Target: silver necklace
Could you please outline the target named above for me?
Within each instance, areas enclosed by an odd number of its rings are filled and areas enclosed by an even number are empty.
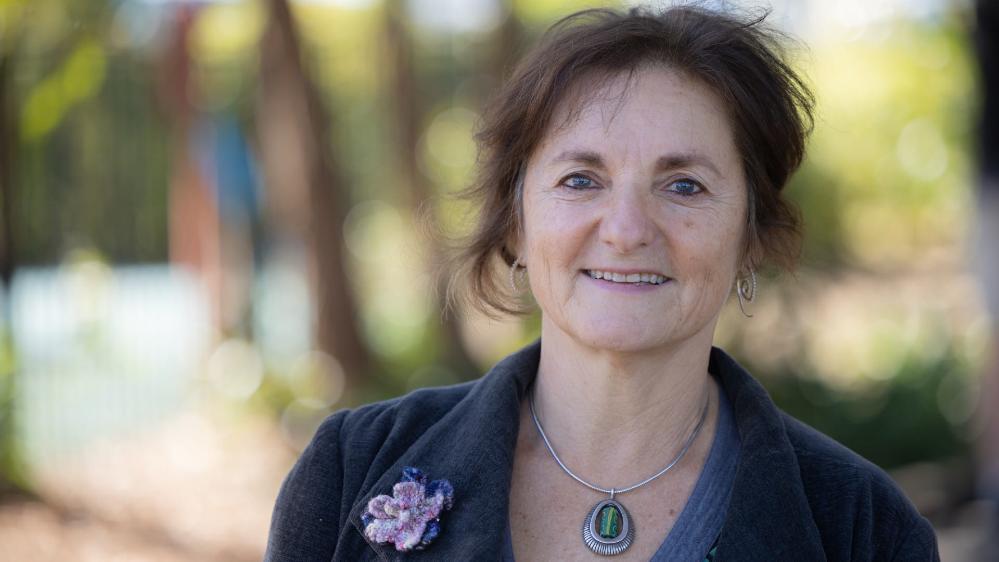
[[[532,388],[529,399],[532,418],[536,427],[548,450],[561,469],[576,481],[593,490],[608,494],[610,498],[599,501],[589,512],[583,521],[582,538],[587,547],[597,554],[607,556],[620,554],[629,548],[634,540],[635,527],[625,507],[616,499],[616,495],[631,491],[651,482],[671,470],[684,456],[695,440],[705,421],[708,408],[708,396],[705,397],[698,422],[675,458],[662,470],[638,483],[621,489],[612,488],[606,489],[587,482],[572,472],[560,459],[547,437],[537,416],[534,401],[534,392]]]

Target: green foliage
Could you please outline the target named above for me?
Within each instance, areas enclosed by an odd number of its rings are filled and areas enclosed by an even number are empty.
[[[582,9],[612,6],[619,6],[621,2],[599,2],[591,0],[514,0],[513,5],[518,15],[526,22],[546,26],[558,19],[568,14]]]
[[[113,48],[110,30],[112,11],[107,3],[95,0],[68,3],[57,0],[35,0],[28,4],[13,3],[3,11],[5,17],[19,16],[21,22],[30,20],[32,32],[17,34],[18,44],[7,46],[15,57],[15,77],[12,94],[18,108],[20,142],[15,148],[15,251],[21,264],[59,262],[66,251],[79,246],[97,246],[114,261],[140,262],[161,261],[166,257],[166,210],[167,158],[163,123],[155,107],[153,90],[156,67],[130,53]]]
[[[944,416],[940,401],[970,394],[971,378],[966,365],[951,354],[932,363],[921,363],[915,356],[902,365],[897,376],[860,392],[843,392],[806,373],[784,373],[765,379],[765,385],[775,401],[788,413],[841,442],[883,468],[890,469],[914,462],[948,458],[969,453],[966,429]]]
[[[937,26],[900,21],[888,24],[891,41],[863,38],[852,41],[820,42],[813,47],[812,63],[803,68],[813,81],[817,97],[817,120],[806,164],[789,191],[800,203],[807,223],[806,260],[877,269],[902,266],[925,254],[928,248],[954,246],[963,234],[963,217],[969,196],[969,137],[973,82],[966,39],[961,28],[951,21]]]
[[[16,394],[16,369],[11,338],[8,331],[0,327],[0,496],[14,489],[24,491],[29,490],[31,486],[29,476],[23,461],[21,445],[17,438],[16,426],[17,422],[15,398]]]

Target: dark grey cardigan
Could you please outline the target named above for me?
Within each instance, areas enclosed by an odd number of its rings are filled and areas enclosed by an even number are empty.
[[[286,479],[275,505],[266,556],[267,561],[450,560],[499,560],[508,521],[508,501],[514,448],[518,432],[520,404],[537,371],[540,341],[504,359],[480,380],[449,387],[419,390],[399,398],[333,414],[323,424]],[[818,432],[778,410],[765,391],[744,369],[717,347],[711,353],[709,369],[717,377],[731,404],[743,447],[725,523],[718,544],[716,560],[755,561],[888,560],[939,561],[934,531],[887,475],[877,467]],[[390,545],[371,544],[364,538],[361,518],[371,497],[391,493],[392,485],[400,480],[404,466],[420,467],[430,479],[448,478],[454,486],[454,508],[442,515],[440,536],[425,550],[401,554]]]

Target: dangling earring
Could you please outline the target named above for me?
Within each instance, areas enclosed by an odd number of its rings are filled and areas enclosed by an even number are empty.
[[[749,267],[749,276],[745,276],[737,278],[736,283],[736,290],[739,302],[740,309],[745,316],[751,318],[753,315],[746,312],[745,306],[746,302],[752,304],[755,299],[757,287],[757,281],[754,268]]]
[[[519,290],[517,285],[516,274],[519,267],[522,267],[519,262],[519,258],[516,258],[513,262],[510,267],[509,274],[509,280],[510,286],[513,292],[517,293]],[[523,267],[526,272],[526,266],[523,266]]]

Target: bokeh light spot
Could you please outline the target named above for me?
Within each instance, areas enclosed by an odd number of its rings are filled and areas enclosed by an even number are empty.
[[[91,40],[85,40],[74,51],[66,61],[62,74],[62,84],[64,97],[67,102],[76,102],[90,97],[97,93],[104,81],[106,70],[106,59],[103,49],[95,42]]]
[[[220,344],[208,359],[206,373],[209,382],[216,390],[226,397],[237,400],[244,400],[250,397],[257,389],[263,380],[264,372],[263,362],[257,350],[252,344],[240,339],[229,339]]]
[[[333,356],[318,350],[314,350],[305,354],[294,363],[289,374],[289,386],[297,399],[302,400],[315,400],[328,407],[338,402],[342,395],[345,387],[345,375],[341,365]]]
[[[322,401],[313,399],[296,399],[285,407],[281,416],[281,433],[287,443],[298,451],[304,450],[320,425],[330,411]]]
[[[948,157],[947,146],[938,127],[931,120],[924,118],[918,118],[909,122],[902,130],[899,135],[896,147],[896,155],[903,170],[912,177],[919,180],[930,181],[938,179],[946,172],[948,164]]]

